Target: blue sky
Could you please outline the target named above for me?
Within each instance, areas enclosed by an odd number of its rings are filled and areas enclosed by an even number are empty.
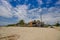
[[[28,22],[32,20],[33,20],[37,19],[35,20],[40,20],[40,15],[42,15],[42,19],[44,20],[41,20],[48,24],[53,24],[57,22],[55,21],[59,21],[60,23],[60,0],[0,0],[0,25],[4,25],[16,23],[20,20],[22,19],[26,21],[24,22]]]

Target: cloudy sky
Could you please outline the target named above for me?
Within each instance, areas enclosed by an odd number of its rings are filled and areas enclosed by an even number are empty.
[[[16,23],[20,20],[22,19],[26,21],[24,22],[28,22],[32,20],[33,20],[37,19],[35,20],[40,20],[40,16],[42,15],[42,19],[44,19],[41,21],[45,21],[44,22],[49,24],[53,24],[57,21],[59,21],[60,23],[60,0],[0,0],[0,25],[3,25]]]

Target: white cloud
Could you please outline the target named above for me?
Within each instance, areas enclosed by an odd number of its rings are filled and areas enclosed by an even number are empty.
[[[53,7],[47,10],[49,11],[47,13],[42,15],[43,17],[43,21],[46,23],[53,24],[58,21],[60,21],[60,9],[56,8],[57,7]]]
[[[46,4],[47,3],[48,4],[52,2],[52,0],[47,0]]]
[[[43,21],[46,23],[53,24],[57,22],[58,21],[60,21],[60,17],[56,17],[55,19],[52,15],[54,14],[46,14],[44,15],[43,16]]]
[[[57,1],[59,2],[56,2],[56,4],[60,4],[60,0]]]
[[[20,19],[24,19],[27,14],[27,9],[28,9],[27,5],[18,5],[17,7],[13,8],[7,1],[3,0],[1,0],[0,11],[0,16],[2,16],[8,18],[15,16],[19,18]]]
[[[32,9],[28,11],[30,15],[31,18],[34,17],[38,18],[40,15],[39,15],[42,10],[43,9],[36,8],[34,9]]]
[[[0,10],[0,16],[2,16],[8,18],[13,16],[11,13],[11,8],[12,8],[10,4],[6,1],[4,0],[0,0],[1,1]]]
[[[5,18],[12,18],[13,16],[18,18],[17,21],[21,19],[22,19],[26,20],[27,12],[27,7],[28,9],[27,5],[19,5],[15,7],[15,8],[10,5],[6,0],[0,0],[0,16],[4,17]],[[2,22],[3,25],[6,23],[10,24],[9,23],[7,20],[6,22]],[[11,23],[13,23],[12,21]],[[1,24],[1,23],[0,22],[0,24]]]
[[[25,5],[19,5],[15,8],[13,9],[15,10],[14,13],[16,14],[14,14],[17,18],[18,16],[19,21],[21,19],[26,19],[27,13],[27,9],[29,8]]]
[[[46,23],[53,24],[57,22],[58,21],[60,21],[60,9],[55,7],[52,7],[48,9],[46,8],[41,9],[43,8],[38,9],[40,8],[38,8],[32,9],[28,11],[29,13],[27,19],[28,17],[29,21],[34,20],[40,20],[41,18],[40,17],[40,13],[43,12],[42,17],[43,20],[41,21],[44,21]],[[34,17],[36,18],[33,18]]]
[[[29,10],[29,15],[27,16],[31,19],[29,20],[40,20],[41,18],[40,17],[40,13],[43,12],[42,17],[43,20],[41,21],[44,21],[46,23],[53,24],[58,21],[60,21],[60,9],[55,7],[52,7],[48,9],[46,8],[42,8],[38,9],[40,8],[34,8],[36,9]],[[37,17],[35,18],[32,17]]]
[[[45,23],[49,22],[47,23],[52,24],[57,21],[60,21],[60,9],[55,7],[52,7],[48,9],[46,8],[42,8],[38,9],[40,8],[36,8],[29,10],[28,9],[29,5],[24,5],[26,4],[22,5],[17,5],[17,6],[13,8],[8,2],[4,0],[0,0],[1,1],[0,4],[0,16],[2,16],[6,18],[12,18],[13,16],[18,18],[17,21],[22,20],[20,19],[24,19],[27,23],[28,22],[32,20],[36,20],[34,19],[39,20],[40,20],[40,13],[43,12],[45,14],[42,14],[43,18],[43,20]],[[39,1],[43,1],[41,0],[37,0],[40,2],[38,3],[42,3]],[[2,22],[5,24],[6,22]],[[7,23],[8,23],[9,22],[7,22]]]
[[[42,0],[37,0],[37,1],[39,5],[43,4]]]

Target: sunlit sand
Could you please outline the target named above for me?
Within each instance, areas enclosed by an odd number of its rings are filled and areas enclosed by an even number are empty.
[[[58,29],[54,28],[45,28],[33,27],[0,27],[0,40],[60,40],[60,31]]]

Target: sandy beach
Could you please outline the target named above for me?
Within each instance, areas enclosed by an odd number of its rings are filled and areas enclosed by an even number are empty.
[[[60,31],[59,31],[57,27],[57,29],[55,28],[45,28],[33,27],[0,27],[0,40],[60,40]]]

